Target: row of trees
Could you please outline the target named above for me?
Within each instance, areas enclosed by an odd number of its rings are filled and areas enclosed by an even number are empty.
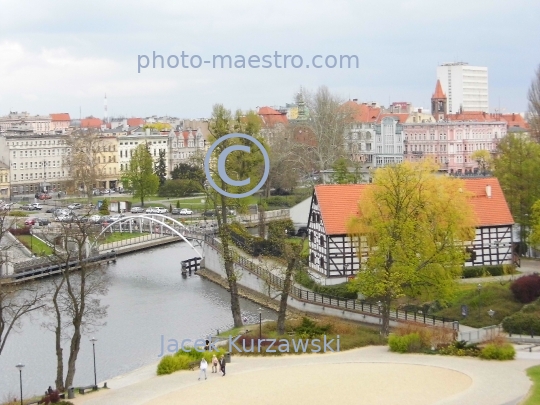
[[[92,333],[103,324],[108,308],[101,303],[101,299],[108,291],[108,279],[104,267],[85,261],[90,253],[91,246],[99,230],[89,223],[84,222],[60,223],[61,231],[53,234],[44,232],[39,236],[55,247],[53,255],[46,257],[50,264],[59,264],[62,271],[47,283],[35,282],[20,284],[0,283],[0,356],[6,347],[9,337],[21,327],[23,318],[33,312],[42,311],[44,320],[41,326],[55,335],[56,370],[55,385],[58,390],[64,391],[66,387],[72,386],[76,372],[76,366],[83,336]],[[7,217],[4,212],[0,218],[0,267],[4,270],[13,264],[9,251],[14,248],[6,234],[11,228],[16,227],[15,219]],[[75,262],[79,265],[79,271],[69,271],[67,264]]]

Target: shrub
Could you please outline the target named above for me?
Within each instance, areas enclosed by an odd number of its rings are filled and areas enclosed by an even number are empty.
[[[390,351],[401,353],[419,352],[425,347],[422,342],[422,340],[419,334],[416,332],[401,336],[397,335],[391,335],[388,340]]]
[[[536,298],[540,297],[540,275],[536,274],[533,274],[521,277],[516,280],[511,284],[510,288],[515,298],[519,301],[523,303],[529,303],[536,299]]]
[[[462,274],[463,278],[472,278],[483,277],[484,275],[484,268],[480,266],[478,267],[464,267],[463,270]]]
[[[438,353],[442,355],[465,356],[469,356],[476,357],[480,354],[480,350],[476,344],[470,344],[465,341],[457,341],[445,347],[439,348]]]
[[[11,234],[15,236],[26,235],[30,235],[30,227],[26,226],[22,228],[12,228],[9,230]]]
[[[214,354],[219,357],[227,352],[222,348],[217,348],[217,351],[206,351],[200,352],[193,348],[185,349],[188,351],[180,350],[173,355],[166,355],[163,357],[158,365],[157,372],[158,375],[163,375],[170,374],[176,371],[183,370],[188,370],[190,363],[195,361],[199,362],[204,357],[209,364]]]
[[[514,348],[511,344],[507,343],[498,344],[496,343],[490,343],[481,349],[479,356],[480,358],[490,360],[514,360],[516,352]]]
[[[519,334],[531,334],[536,336],[540,335],[540,317],[535,313],[522,312],[518,312],[514,314],[503,319],[502,324],[504,331],[508,333]]]
[[[485,266],[485,269],[488,274],[492,276],[501,276],[505,274],[505,273],[503,265],[493,265],[491,266]]]
[[[320,336],[330,331],[331,327],[330,325],[320,325],[314,321],[306,317],[303,317],[300,326],[296,327],[295,330],[296,334],[297,334],[303,338],[307,338],[311,339],[315,337]]]
[[[161,360],[158,365],[157,372],[158,375],[163,375],[170,374],[177,370],[177,365],[175,357],[174,357],[170,355],[165,355]]]
[[[22,211],[10,211],[9,214],[9,216],[16,217],[27,217],[28,215],[28,214]]]

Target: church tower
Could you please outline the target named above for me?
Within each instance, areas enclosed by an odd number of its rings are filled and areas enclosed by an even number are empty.
[[[441,82],[437,80],[436,88],[434,93],[431,99],[431,112],[433,116],[437,122],[445,119],[447,112],[447,98],[442,89]]]

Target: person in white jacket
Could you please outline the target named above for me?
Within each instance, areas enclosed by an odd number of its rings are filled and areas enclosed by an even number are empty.
[[[203,358],[200,363],[200,374],[198,380],[200,380],[203,373],[206,381],[207,378],[206,372],[208,364],[206,360]]]

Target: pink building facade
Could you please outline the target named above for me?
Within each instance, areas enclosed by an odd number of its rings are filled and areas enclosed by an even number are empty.
[[[440,166],[441,170],[456,174],[463,174],[473,172],[478,168],[478,163],[470,157],[476,150],[485,150],[494,153],[499,142],[507,134],[507,122],[479,122],[457,121],[441,121],[430,123],[403,123],[404,145],[404,160],[408,161],[417,162],[430,157]]]

